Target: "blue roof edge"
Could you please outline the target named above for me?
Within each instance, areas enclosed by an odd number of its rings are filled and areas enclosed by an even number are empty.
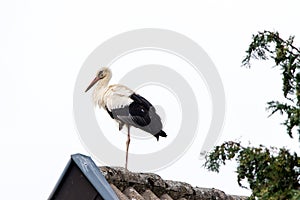
[[[103,175],[100,170],[89,156],[87,156],[77,153],[79,154],[75,154],[71,155],[71,158],[76,164],[80,169],[85,176],[90,182],[93,186],[105,200],[119,200],[117,196]]]
[[[55,192],[59,186],[63,179],[63,178],[67,171],[70,166],[71,162],[71,160],[69,160],[63,171],[63,172],[59,178],[59,179],[55,185],[55,186],[50,195],[48,198],[48,199],[52,199],[52,198],[55,193]]]

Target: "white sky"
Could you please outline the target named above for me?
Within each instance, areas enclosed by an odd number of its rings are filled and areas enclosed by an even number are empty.
[[[299,11],[300,4],[295,1],[256,1],[204,1],[176,1],[172,0],[158,1],[83,1],[0,1],[0,84],[1,98],[0,109],[1,133],[0,148],[1,155],[0,174],[0,199],[16,199],[47,199],[72,154],[80,152],[88,155],[77,135],[73,118],[72,103],[75,80],[83,62],[95,48],[107,39],[122,32],[140,28],[161,28],[173,30],[187,36],[198,43],[209,55],[217,67],[224,85],[227,103],[226,120],[220,142],[239,138],[246,143],[285,146],[300,152],[297,140],[291,140],[285,133],[285,128],[279,125],[282,119],[279,115],[268,119],[265,110],[266,102],[281,97],[281,79],[279,71],[271,68],[272,63],[259,63],[251,69],[241,68],[241,62],[253,34],[261,30],[278,30],[283,36],[296,35],[296,46],[300,46]],[[239,188],[236,179],[234,163],[222,168],[220,174],[211,173],[202,168],[203,161],[198,160],[199,148],[195,143],[182,158],[169,167],[157,172],[165,179],[185,181],[195,186],[217,188],[232,194],[249,195],[249,190]]]

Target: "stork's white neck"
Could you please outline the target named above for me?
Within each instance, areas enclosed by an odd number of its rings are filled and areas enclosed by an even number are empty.
[[[107,89],[108,85],[109,82],[111,77],[107,76],[109,77],[106,77],[101,80],[97,83],[93,93],[93,99],[96,106],[98,103],[99,108],[100,108],[104,106],[103,99],[104,94]]]

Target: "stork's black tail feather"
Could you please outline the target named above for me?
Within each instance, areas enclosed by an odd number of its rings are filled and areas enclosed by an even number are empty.
[[[159,136],[163,137],[167,137],[167,134],[162,130],[153,136],[157,137],[156,138],[158,142],[159,140]]]

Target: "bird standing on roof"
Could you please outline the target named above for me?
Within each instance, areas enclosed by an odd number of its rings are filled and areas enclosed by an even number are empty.
[[[159,141],[159,137],[167,137],[166,133],[162,129],[162,125],[161,120],[155,109],[152,104],[143,97],[135,93],[134,91],[123,85],[117,84],[112,85],[108,86],[110,80],[112,75],[110,69],[104,67],[99,70],[94,79],[90,84],[85,91],[86,92],[92,87],[96,84],[93,94],[93,99],[96,105],[98,104],[99,108],[103,108],[107,111],[111,118],[118,122],[120,131],[125,125],[127,129],[128,136],[126,144],[126,157],[125,168],[127,171],[128,157],[128,152],[130,141],[130,127],[133,126],[151,134]]]

